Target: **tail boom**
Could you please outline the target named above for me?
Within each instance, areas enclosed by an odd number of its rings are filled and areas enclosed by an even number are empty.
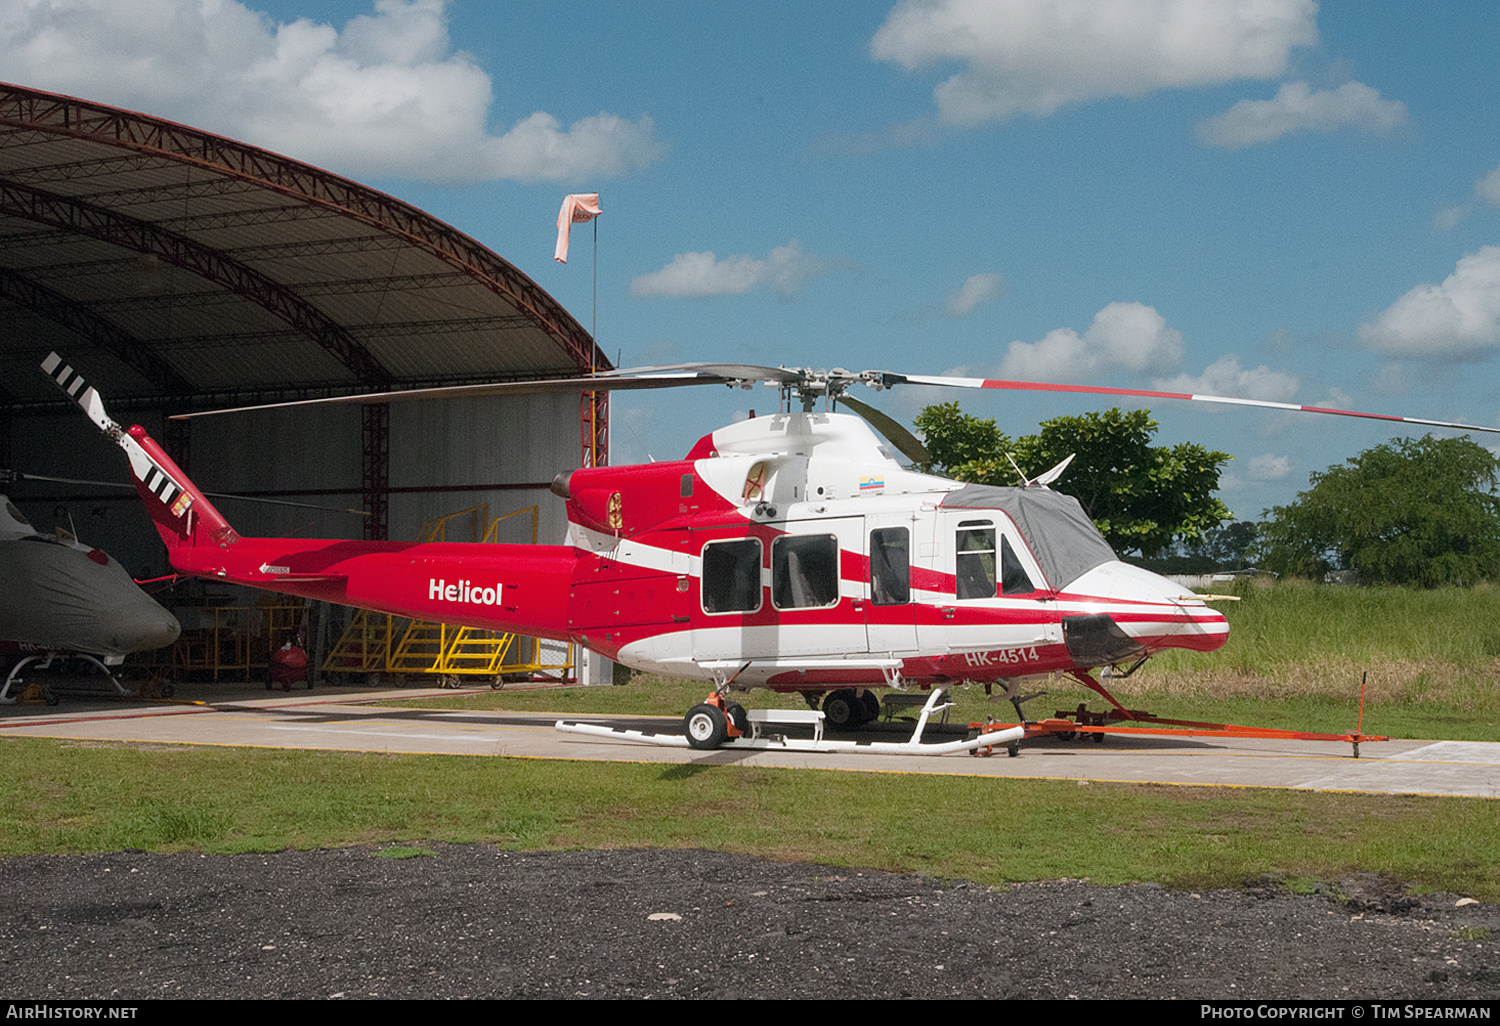
[[[430,543],[241,537],[145,431],[133,426],[121,443],[134,442],[146,460],[140,467],[132,457],[137,489],[167,547],[170,564],[180,573],[408,617],[566,640],[568,587],[575,561],[572,547],[474,543]]]
[[[123,430],[106,412],[98,392],[54,352],[41,365],[44,372],[128,457],[138,494],[168,550],[170,565],[183,574],[418,619],[504,631],[557,640],[568,640],[567,601],[576,558],[571,546],[393,542],[241,537],[152,437],[140,425]]]
[[[569,586],[576,559],[572,547],[483,543],[419,543],[246,537],[227,547],[181,545],[168,551],[173,567],[184,574],[428,621],[507,631],[557,640],[569,640],[567,608]]]

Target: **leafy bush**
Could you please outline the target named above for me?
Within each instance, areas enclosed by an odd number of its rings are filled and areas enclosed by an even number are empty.
[[[1355,570],[1362,583],[1429,586],[1473,584],[1500,574],[1500,500],[1495,493],[1500,463],[1493,454],[1468,438],[1436,439],[1429,435],[1419,440],[1397,439],[1358,454],[1342,465],[1312,475],[1311,488],[1290,505],[1267,511],[1271,520],[1262,528],[1263,566],[1278,573],[1320,578],[1332,570]]]

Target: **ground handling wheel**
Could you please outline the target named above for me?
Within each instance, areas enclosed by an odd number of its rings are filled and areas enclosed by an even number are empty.
[[[693,707],[686,715],[684,721],[685,731],[690,747],[701,750],[716,749],[727,737],[728,721],[724,712],[715,706],[705,703]]]
[[[735,730],[742,736],[749,735],[751,730],[748,715],[744,707],[736,702],[728,702],[725,708],[726,717]]]
[[[832,692],[824,700],[822,707],[827,725],[837,729],[845,729],[858,725],[861,721],[862,704],[853,689],[840,689]]]

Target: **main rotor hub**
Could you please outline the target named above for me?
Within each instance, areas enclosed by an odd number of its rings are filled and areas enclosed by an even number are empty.
[[[778,384],[788,405],[794,393],[800,401],[804,412],[811,413],[818,398],[823,397],[835,401],[846,393],[853,384],[861,383],[881,391],[887,384],[884,373],[878,371],[852,372],[842,368],[836,367],[829,370],[806,368],[783,368],[799,375],[797,382],[767,384]]]

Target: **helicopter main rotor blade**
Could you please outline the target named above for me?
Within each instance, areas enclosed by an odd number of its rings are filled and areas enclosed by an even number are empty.
[[[1351,417],[1467,431],[1500,433],[1500,428],[1431,419],[1371,413],[1271,401],[1158,390],[977,378],[921,375],[874,371],[855,374],[836,368],[830,372],[805,369],[728,363],[684,363],[619,370],[578,377],[438,387],[362,394],[180,414],[172,419],[187,419],[231,413],[343,403],[376,404],[423,399],[471,398],[574,392],[642,390],[715,384],[749,387],[758,382],[798,390],[806,403],[815,395],[825,395],[844,403],[871,423],[907,457],[918,463],[930,462],[925,449],[905,428],[867,405],[848,398],[847,389],[858,381],[880,389],[902,383],[961,388],[1036,391],[1194,401]]]
[[[328,511],[368,517],[373,515],[368,511],[311,504],[263,497],[205,491],[201,494],[211,498],[279,505],[298,508]],[[31,474],[22,472],[14,472],[15,476],[22,480],[27,480],[123,490],[136,491],[136,485],[128,483],[69,478]]]
[[[485,383],[370,393],[203,411],[175,415],[170,419],[185,420],[217,415],[335,404],[381,404],[413,400],[469,398],[597,391],[643,390],[713,384],[736,385],[765,381],[780,384],[795,384],[803,379],[799,371],[753,365],[698,363],[627,369],[580,377],[511,382]]]
[[[1352,411],[1326,407],[1302,405],[1271,401],[1165,391],[976,378],[896,374],[883,371],[881,379],[886,386],[903,383],[965,388],[1080,393],[1086,394],[1187,400],[1380,420],[1468,431],[1500,433],[1500,428],[1429,419]]]
[[[886,414],[866,404],[847,395],[841,395],[837,401],[857,413],[874,427],[904,455],[915,464],[929,464],[932,458],[925,446],[908,430]]]
[[[727,382],[764,382],[788,385],[798,384],[806,378],[806,373],[802,369],[728,363],[689,362],[680,364],[657,365],[604,372],[598,376],[605,379],[636,376],[656,376],[668,373],[689,373],[701,376],[716,377]]]

